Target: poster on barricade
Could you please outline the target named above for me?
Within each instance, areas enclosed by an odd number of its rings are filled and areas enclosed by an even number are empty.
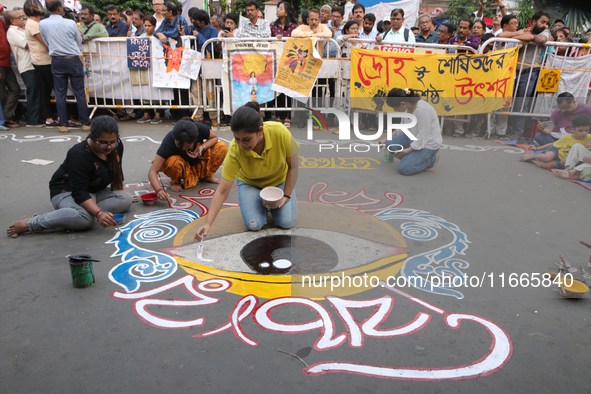
[[[539,114],[550,114],[558,108],[555,97],[562,93],[569,92],[579,101],[584,103],[588,93],[589,86],[591,82],[591,73],[585,70],[591,70],[591,55],[589,55],[573,58],[567,58],[553,54],[549,54],[546,59],[546,65],[560,65],[560,77],[557,88],[555,93],[540,93],[537,98],[534,109],[534,113]]]
[[[127,62],[128,68],[132,68],[145,69],[150,68],[151,53],[150,48],[150,37],[131,37],[127,39]]]
[[[306,102],[316,81],[319,72],[322,65],[322,61],[315,47],[317,39],[297,38],[289,38],[286,42],[279,64],[273,85],[272,90],[286,95],[304,102]]]
[[[171,88],[190,89],[190,79],[179,74],[182,61],[182,54],[184,49],[189,47],[189,37],[183,37],[181,43],[173,39],[169,39],[168,45],[164,45],[161,41],[156,39],[152,40],[152,52],[153,56],[151,65],[152,71],[153,86],[161,88]]]
[[[383,99],[392,88],[411,88],[420,93],[423,99],[432,104],[440,115],[462,115],[486,113],[511,105],[518,52],[516,48],[492,52],[486,55],[393,53],[359,49],[352,49],[351,87],[352,106],[360,109],[375,110],[383,105]]]
[[[250,101],[257,101],[260,105],[274,100],[275,94],[271,87],[276,73],[278,60],[282,50],[281,42],[248,42],[226,43],[225,47],[222,83],[224,103],[224,112],[229,115],[235,110]]]
[[[185,49],[183,52],[182,62],[179,71],[180,75],[194,80],[198,79],[201,68],[201,52],[189,49]]]

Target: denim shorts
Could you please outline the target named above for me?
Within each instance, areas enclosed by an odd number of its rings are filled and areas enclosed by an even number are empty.
[[[555,157],[555,159],[553,160],[555,164],[557,169],[561,168],[565,168],[564,167],[560,165],[559,152],[558,148],[554,146],[551,147],[546,149],[543,153],[552,152],[554,153]]]

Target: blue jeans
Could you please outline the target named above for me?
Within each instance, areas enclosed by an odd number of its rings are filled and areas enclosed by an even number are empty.
[[[50,212],[40,215],[34,215],[27,224],[27,226],[31,232],[37,232],[60,228],[77,231],[89,229],[95,221],[95,218],[83,207],[76,203],[70,192],[66,192],[54,196],[51,201],[55,211]],[[130,194],[124,191],[112,191],[108,188],[102,190],[97,193],[95,199],[98,206],[101,210],[115,214],[124,212],[128,210],[132,203],[132,198]]]
[[[40,89],[35,69],[21,73],[21,77],[26,86],[27,108],[27,123],[30,125],[36,125],[41,124],[40,119]]]
[[[515,112],[533,112],[533,108],[530,108],[537,84],[539,73],[538,69],[524,70],[521,75],[515,96],[513,110]],[[520,116],[514,115],[510,117],[510,121],[512,129],[512,134],[519,136],[523,136],[525,130],[526,116]]]
[[[252,231],[259,231],[267,222],[268,209],[263,206],[262,200],[259,194],[261,189],[255,186],[246,183],[237,179],[238,195],[240,208],[244,223],[247,228]],[[293,227],[297,220],[297,199],[294,188],[292,192],[291,199],[278,209],[270,209],[271,213],[276,226],[286,229]],[[277,186],[284,190],[285,182]]]
[[[436,159],[436,155],[440,149],[433,150],[425,149],[420,150],[416,150],[405,156],[401,159],[398,168],[399,173],[403,175],[412,175],[434,166]],[[411,142],[410,138],[406,134],[393,136],[391,140],[386,141],[386,149],[391,145],[395,144],[400,145],[405,149],[410,147]]]
[[[53,74],[55,97],[60,126],[68,126],[68,121],[67,104],[66,100],[69,80],[76,99],[79,117],[80,122],[84,125],[90,125],[89,113],[86,101],[84,81],[84,74],[82,62],[77,58],[73,59],[67,58],[57,58],[52,58],[51,70]]]
[[[534,139],[536,143],[540,146],[546,145],[547,144],[556,142],[557,140],[549,134],[541,133],[543,132],[539,132],[535,135]]]

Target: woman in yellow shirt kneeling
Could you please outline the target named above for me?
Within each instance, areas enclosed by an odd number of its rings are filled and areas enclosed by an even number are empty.
[[[287,229],[295,225],[297,218],[297,202],[294,189],[298,176],[298,155],[299,145],[285,126],[278,122],[262,122],[259,105],[255,102],[250,102],[235,111],[232,115],[231,128],[234,138],[230,144],[223,168],[221,182],[213,197],[205,225],[199,228],[195,238],[200,239],[206,237],[217,215],[228,196],[235,178],[237,177],[238,196],[241,212],[246,228],[253,231],[259,231],[267,222],[267,210],[269,205],[262,200],[259,194],[263,188],[273,186],[281,188],[284,194],[277,207],[270,210],[276,226]]]

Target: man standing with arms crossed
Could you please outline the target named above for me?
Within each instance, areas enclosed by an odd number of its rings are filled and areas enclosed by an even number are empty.
[[[61,133],[67,133],[69,128],[76,128],[80,125],[68,120],[67,106],[66,99],[69,79],[76,98],[80,122],[84,131],[90,131],[90,121],[85,97],[83,64],[80,59],[82,54],[79,48],[82,42],[82,38],[75,21],[63,18],[63,6],[60,0],[47,0],[46,4],[50,17],[40,22],[39,27],[42,38],[49,48],[49,54],[52,59],[51,69],[53,74],[56,103]]]

